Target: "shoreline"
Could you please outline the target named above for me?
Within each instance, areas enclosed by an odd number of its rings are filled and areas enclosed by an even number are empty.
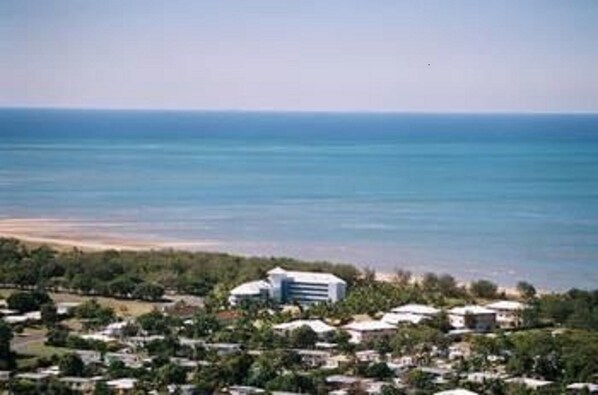
[[[48,218],[1,218],[0,223],[0,238],[12,238],[34,245],[46,245],[59,250],[79,249],[83,251],[94,252],[108,250],[134,251],[165,250],[171,249],[178,250],[201,251],[218,253],[218,252],[244,256],[254,256],[257,254],[246,254],[228,251],[224,248],[219,248],[220,243],[212,240],[186,241],[162,241],[127,237],[104,232],[95,232],[91,234],[87,234],[80,229],[81,225],[90,226],[94,225],[87,222],[63,220]],[[393,282],[395,274],[391,272],[375,270],[375,277],[377,281],[386,282]],[[503,292],[509,297],[519,295],[515,287],[497,283],[499,292]],[[411,282],[420,282],[423,278],[423,274],[411,272]],[[458,286],[468,286],[473,281],[465,281],[454,276]],[[348,263],[364,273],[365,269],[356,264]],[[547,293],[551,291],[537,289],[538,293]],[[291,257],[300,260],[305,259],[300,257]],[[439,275],[444,274],[433,272]]]

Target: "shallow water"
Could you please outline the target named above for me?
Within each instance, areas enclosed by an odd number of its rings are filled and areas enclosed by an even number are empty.
[[[430,270],[450,273],[464,279],[484,277],[510,285],[523,278],[545,288],[592,287],[598,286],[598,115],[570,115],[299,114],[106,111],[0,110],[0,217],[51,218],[103,223],[102,232],[133,238],[172,241],[212,240],[222,250],[263,255],[280,254],[298,257],[347,261],[388,271],[400,266],[420,273]]]

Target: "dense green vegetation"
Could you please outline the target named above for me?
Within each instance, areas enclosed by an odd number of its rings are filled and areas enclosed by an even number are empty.
[[[177,251],[147,251],[143,252],[119,251],[85,252],[76,250],[60,252],[45,246],[30,248],[17,240],[0,238],[0,284],[11,287],[56,290],[86,294],[150,300],[159,300],[166,289],[209,297],[210,306],[218,308],[225,304],[228,289],[242,282],[264,277],[269,269],[278,266],[302,270],[329,271],[345,279],[351,288],[347,298],[339,303],[315,306],[305,314],[312,317],[329,317],[347,321],[354,314],[374,314],[404,303],[422,302],[447,307],[454,305],[501,297],[496,285],[486,280],[473,281],[468,288],[458,285],[452,276],[427,273],[420,282],[411,282],[411,273],[397,270],[394,282],[379,282],[374,280],[374,272],[366,270],[363,274],[353,266],[320,262],[310,263],[284,258],[246,258],[227,254]],[[537,296],[534,286],[522,281],[517,287],[523,300],[531,304],[532,308],[525,312],[523,319],[530,326],[558,325],[581,329],[598,329],[598,291],[571,290],[565,293],[544,294]],[[9,299],[9,307],[25,312],[38,309],[48,300],[42,300],[43,293],[16,294]]]
[[[286,258],[246,258],[227,254],[177,251],[151,251],[141,252],[121,251],[83,252],[75,249],[71,251],[61,252],[45,246],[30,248],[16,239],[0,239],[0,284],[20,288],[42,288],[94,295],[102,295],[125,298],[133,298],[152,301],[159,300],[167,288],[182,293],[202,295],[212,294],[221,296],[225,290],[241,282],[263,277],[267,271],[276,266],[292,267],[299,270],[328,271],[336,274],[351,283],[357,279],[359,271],[351,265],[335,265],[324,262],[307,263]]]

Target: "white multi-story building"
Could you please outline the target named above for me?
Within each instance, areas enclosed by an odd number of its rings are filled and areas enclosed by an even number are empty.
[[[238,303],[243,300],[254,299],[262,299],[269,298],[278,303],[285,303],[296,302],[302,304],[308,304],[320,302],[336,302],[341,300],[345,297],[346,287],[346,282],[333,274],[327,273],[295,271],[289,271],[276,267],[268,272],[268,278],[262,281],[258,281],[242,284],[232,290],[230,294],[229,300],[233,305]]]
[[[496,302],[486,305],[486,308],[490,309],[496,312],[496,323],[502,328],[514,328],[522,325],[522,319],[521,314],[523,310],[527,308],[527,305],[516,301],[507,301],[505,300]]]
[[[448,312],[451,326],[457,329],[469,329],[478,332],[485,332],[494,330],[496,323],[496,312],[483,306],[473,305],[452,308]]]

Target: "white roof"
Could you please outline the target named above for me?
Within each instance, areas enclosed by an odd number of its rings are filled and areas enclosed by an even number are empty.
[[[334,331],[336,328],[327,324],[320,320],[298,320],[276,325],[272,328],[278,330],[291,331],[297,329],[301,327],[306,326],[310,327],[313,331],[319,334]]]
[[[467,305],[453,308],[449,310],[449,314],[459,315],[474,314],[495,314],[495,311],[482,306],[476,305]]]
[[[531,378],[523,377],[517,377],[506,380],[504,381],[508,383],[513,383],[522,384],[526,386],[526,387],[533,388],[533,389],[543,387],[552,384],[552,381],[540,380]]]
[[[473,372],[468,374],[467,375],[467,381],[478,383],[481,383],[486,380],[495,380],[504,378],[504,375],[498,373],[486,372]]]
[[[231,295],[241,296],[248,295],[259,295],[264,290],[270,289],[270,285],[267,281],[259,280],[257,281],[253,281],[244,283],[232,289],[230,292]]]
[[[286,278],[290,278],[297,282],[318,283],[328,284],[331,283],[341,283],[345,284],[346,282],[340,278],[330,273],[311,272],[297,271],[287,271],[279,267],[276,267],[268,272],[269,275],[276,274],[284,274]]]
[[[440,310],[434,307],[421,304],[409,304],[401,306],[392,309],[391,311],[395,313],[406,313],[422,315],[435,315],[441,312]]]
[[[42,316],[41,315],[41,311],[32,311],[24,314],[24,316],[31,320],[41,320]]]
[[[12,324],[25,322],[29,320],[29,319],[27,316],[23,315],[11,315],[13,316],[9,316],[3,317],[3,320],[7,323]]]
[[[86,334],[80,335],[81,338],[87,340],[92,340],[106,342],[111,342],[116,340],[112,337],[102,333],[93,333],[91,334]]]
[[[109,386],[118,389],[133,389],[136,383],[137,383],[137,379],[133,378],[122,378],[120,379],[112,380],[105,383]]]
[[[569,385],[565,388],[572,390],[581,390],[585,388],[587,388],[590,392],[594,392],[598,391],[598,384],[590,383],[573,383]]]
[[[396,329],[395,326],[383,321],[373,320],[369,321],[354,322],[346,325],[343,327],[348,330],[358,331],[363,332],[368,331],[372,331],[387,330]]]
[[[129,323],[126,321],[119,321],[121,322],[116,322],[108,324],[105,329],[112,330],[117,330],[125,328]]]
[[[59,302],[61,303],[56,303],[56,307],[76,307],[81,306],[81,302]]]
[[[524,309],[528,306],[520,302],[503,300],[504,301],[499,301],[486,305],[487,308],[494,310],[510,310],[515,311]]]
[[[478,393],[474,392],[464,389],[456,388],[458,389],[453,389],[434,393],[434,395],[478,395]]]
[[[425,320],[429,318],[424,315],[409,313],[385,313],[381,319],[383,321],[395,325],[399,323],[407,323],[418,324]]]

